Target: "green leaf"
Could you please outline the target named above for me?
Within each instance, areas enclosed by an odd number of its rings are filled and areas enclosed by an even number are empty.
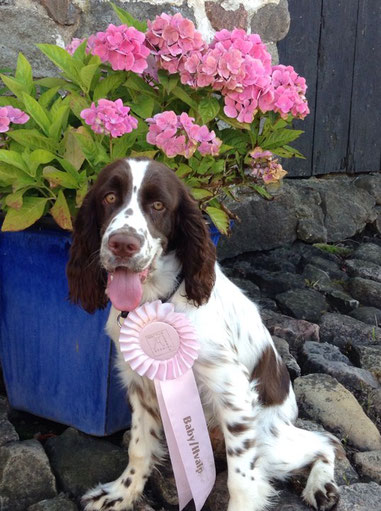
[[[285,145],[299,137],[303,132],[302,130],[295,130],[284,128],[271,133],[270,135],[265,138],[261,137],[259,139],[259,144],[262,149],[267,149],[271,150],[273,148],[278,148]]]
[[[52,101],[56,95],[59,89],[59,87],[54,87],[41,94],[38,100],[38,103],[44,108],[48,108]]]
[[[72,165],[74,169],[78,171],[81,167],[85,159],[85,156],[83,152],[79,143],[75,137],[74,130],[71,129],[66,132],[65,138],[65,146],[64,159],[68,161]]]
[[[66,128],[67,123],[70,109],[69,106],[63,105],[58,109],[53,118],[53,121],[49,129],[49,135],[51,138],[58,139],[60,138],[61,134]]]
[[[104,148],[101,144],[95,142],[88,133],[84,134],[80,133],[78,132],[73,133],[77,140],[88,162],[92,165],[96,165],[100,163],[108,163],[110,159],[106,152]]]
[[[73,177],[73,178],[78,184],[80,181],[80,175],[78,171],[67,159],[63,158],[56,158],[56,159],[61,165],[66,172]],[[82,153],[82,161],[86,160],[85,159]]]
[[[36,84],[43,87],[50,88],[48,89],[57,87],[60,89],[65,89],[69,86],[71,85],[68,81],[62,78],[58,78],[52,77],[50,78],[44,78],[36,80],[35,79],[35,84]]]
[[[130,89],[135,90],[141,93],[143,92],[156,98],[156,94],[155,89],[148,84],[148,83],[144,81],[144,79],[137,75],[133,73],[130,73],[128,78],[125,83],[125,86]]]
[[[18,168],[26,172],[28,170],[26,165],[22,157],[18,152],[11,150],[0,149],[0,161]]]
[[[34,183],[34,180],[30,177],[22,170],[18,168],[6,163],[0,162],[0,187],[4,185],[4,187],[12,185],[17,182],[18,184],[17,189]]]
[[[191,191],[192,196],[197,200],[199,200],[213,196],[212,192],[211,192],[208,190],[200,188],[192,188]]]
[[[13,97],[7,96],[2,96],[4,97],[0,97],[0,107],[9,105],[22,110],[24,109],[24,104],[19,100]]]
[[[90,90],[91,84],[95,74],[100,65],[100,59],[99,62],[95,64],[90,64],[86,66],[83,67],[80,71],[80,75],[81,81],[87,93]]]
[[[158,71],[158,75],[160,83],[162,84],[167,93],[170,93],[177,86],[179,79],[179,78],[177,74],[170,74],[166,71],[162,69]]]
[[[19,209],[22,207],[23,203],[23,194],[25,193],[25,189],[22,189],[10,194],[6,196],[5,201],[6,205],[10,207],[15,209]]]
[[[298,158],[305,159],[305,156],[296,149],[288,145],[284,145],[283,147],[277,148],[273,148],[271,151],[275,154],[281,157],[286,158],[290,158],[294,157]]]
[[[86,56],[87,42],[87,40],[85,40],[77,47],[73,54],[73,58],[80,61],[82,64]]]
[[[5,217],[1,230],[4,231],[17,231],[25,229],[35,223],[38,219],[42,217],[48,199],[37,197],[25,197],[22,207],[18,209],[9,209]]]
[[[138,30],[144,33],[147,29],[147,23],[145,22],[141,22],[137,20],[129,13],[125,10],[117,6],[111,2],[112,7],[115,12],[121,21],[128,26],[132,26],[136,28]]]
[[[75,116],[82,121],[83,121],[82,117],[80,115],[81,111],[85,109],[90,107],[90,106],[84,98],[76,94],[71,94],[70,99],[70,107]]]
[[[241,154],[246,154],[248,150],[250,143],[250,138],[248,132],[236,130],[236,129],[229,128],[221,131],[220,136],[224,143],[225,144],[233,148]]]
[[[102,98],[105,98],[112,91],[118,87],[124,82],[125,78],[125,74],[122,72],[117,72],[119,73],[112,74],[108,76],[104,79],[99,82],[95,88],[93,96],[93,101],[97,101]]]
[[[23,99],[25,106],[26,111],[40,127],[44,131],[45,135],[49,134],[50,121],[47,114],[45,109],[33,98],[29,95],[23,92]]]
[[[273,196],[267,192],[266,188],[260,185],[252,183],[251,182],[249,186],[255,190],[259,195],[268,200],[273,200]]]
[[[57,143],[53,140],[40,134],[37,130],[18,129],[20,130],[11,131],[6,134],[18,143],[26,147],[30,147],[32,149],[45,149],[53,152],[57,150]]]
[[[46,166],[43,170],[43,176],[49,183],[51,188],[56,188],[54,187],[61,186],[70,189],[77,189],[78,185],[77,181],[69,174],[66,172],[61,171],[56,168],[52,166]]]
[[[26,92],[31,93],[33,89],[33,82],[32,69],[30,64],[24,55],[20,52],[18,56],[17,66],[15,76],[16,80],[20,83],[24,84],[26,88]]]
[[[62,190],[58,191],[58,196],[53,206],[50,210],[51,214],[59,226],[64,229],[68,230],[72,230],[73,228],[70,212],[65,196]]]
[[[44,164],[48,163],[54,159],[55,155],[52,153],[43,149],[36,149],[32,153],[28,155],[28,160],[29,164],[28,166],[30,175],[35,176],[36,170],[40,164]]]
[[[26,85],[11,77],[7,77],[6,75],[0,74],[0,77],[6,86],[19,100],[23,99],[22,95],[24,94],[22,93],[30,93],[29,89]]]
[[[198,105],[198,103],[192,99],[190,95],[183,89],[179,87],[175,87],[172,91],[173,95],[174,95],[192,108],[197,111]]]
[[[220,109],[220,105],[217,99],[213,97],[208,98],[204,98],[200,101],[197,109],[199,113],[204,124],[208,123],[208,122],[216,117]]]
[[[242,123],[233,118],[231,118],[227,116],[223,113],[223,110],[219,110],[219,118],[225,122],[226,123],[240,130],[250,130],[250,124],[244,123]]]
[[[153,159],[156,155],[158,151],[159,150],[148,150],[146,151],[131,151],[130,157],[135,158],[141,157]]]
[[[151,97],[149,97],[142,95],[140,96],[139,96],[137,101],[132,103],[128,103],[131,108],[132,111],[144,119],[151,117],[154,107],[154,99]]]
[[[222,234],[227,234],[229,229],[229,218],[227,214],[222,210],[215,207],[208,206],[205,211],[208,215],[213,223]]]
[[[192,174],[193,171],[191,167],[185,164],[181,163],[180,163],[176,171],[176,175],[180,178],[182,178],[190,174]]]
[[[210,156],[206,156],[204,157],[203,157],[197,169],[197,173],[202,175],[208,172],[214,162],[214,159]]]
[[[128,149],[130,149],[134,144],[136,140],[137,136],[136,129],[130,133],[128,133],[119,138],[113,143],[112,152],[113,159],[117,159],[126,157]]]
[[[67,76],[76,83],[79,83],[80,78],[79,73],[81,67],[81,63],[73,58],[66,50],[56,45],[50,44],[37,44],[37,47],[57,66],[62,69]]]
[[[87,181],[85,181],[76,192],[76,196],[75,203],[76,201],[76,206],[79,207],[81,206],[86,195],[88,190],[88,185]]]

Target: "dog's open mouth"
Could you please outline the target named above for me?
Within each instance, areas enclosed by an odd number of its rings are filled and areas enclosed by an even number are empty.
[[[143,293],[142,285],[146,279],[150,270],[150,266],[141,272],[134,272],[124,267],[117,267],[113,272],[108,274],[107,290],[106,291],[114,307],[121,311],[132,311],[140,304]]]

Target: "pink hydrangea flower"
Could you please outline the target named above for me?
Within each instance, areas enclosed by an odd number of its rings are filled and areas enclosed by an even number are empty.
[[[26,113],[19,109],[8,105],[0,108],[0,134],[9,131],[10,123],[19,124],[25,124],[31,118]]]
[[[151,47],[153,52],[156,56],[159,68],[165,69],[171,74],[184,71],[184,62],[195,53],[199,54],[206,49],[206,44],[203,39],[201,33],[196,30],[192,21],[184,18],[179,12],[172,16],[164,13],[151,22],[148,20],[148,30],[146,34],[147,41]]]
[[[113,70],[122,70],[131,71],[140,74],[148,67],[147,61],[150,51],[145,45],[145,35],[133,27],[129,27],[125,25],[116,26],[111,23],[105,32],[99,32],[89,40],[91,53],[100,57],[103,62],[109,62]]]
[[[82,110],[80,115],[95,133],[109,135],[114,138],[119,137],[126,133],[129,133],[138,127],[138,120],[129,114],[130,108],[123,105],[122,99],[112,101],[105,99],[100,99],[97,107],[93,102],[90,108]]]
[[[82,39],[78,38],[73,38],[69,44],[65,47],[66,51],[71,55],[73,55],[78,47],[82,44],[85,39],[83,37]]]
[[[262,180],[264,184],[274,183],[280,181],[287,173],[272,152],[267,150],[263,150],[259,147],[257,147],[249,154],[253,159],[251,165],[252,169],[251,174],[254,178]]]
[[[222,141],[216,137],[214,131],[209,131],[206,125],[201,126],[194,123],[194,119],[185,113],[177,115],[172,111],[165,111],[147,119],[149,126],[149,131],[147,135],[147,142],[157,146],[169,157],[180,155],[190,158],[194,153],[198,149],[202,155],[217,155],[219,151]]]
[[[247,34],[244,30],[235,29],[232,31],[224,30],[217,32],[214,39],[209,48],[200,53],[193,54],[185,59],[180,75],[182,83],[186,84],[192,87],[200,87],[211,86],[222,93],[225,97],[225,114],[230,117],[236,118],[241,122],[251,123],[258,108],[258,97],[268,91],[271,86],[271,56],[257,34]]]
[[[272,87],[266,94],[259,98],[259,107],[262,112],[273,110],[279,113],[282,117],[286,118],[290,112],[294,117],[303,119],[309,112],[308,103],[305,95],[307,88],[305,79],[297,74],[292,66],[277,65],[273,67],[271,79],[272,79]]]
[[[85,38],[80,39],[78,38],[73,38],[71,42],[65,47],[66,51],[71,55],[73,55],[77,49],[85,40]],[[93,50],[95,46],[96,37],[97,36],[93,34],[92,36],[91,34],[87,40],[86,51],[86,53],[93,53]]]

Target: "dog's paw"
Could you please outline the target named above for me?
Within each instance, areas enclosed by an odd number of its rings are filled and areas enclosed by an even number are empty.
[[[132,493],[123,481],[116,481],[114,482],[100,485],[89,491],[82,497],[81,501],[84,511],[132,511],[134,503],[138,499],[138,495],[133,495]]]
[[[332,510],[336,506],[340,499],[339,491],[337,486],[333,483],[329,482],[324,485],[324,487],[312,489],[313,488],[306,488],[303,493],[303,497],[305,501],[318,511],[328,511]]]

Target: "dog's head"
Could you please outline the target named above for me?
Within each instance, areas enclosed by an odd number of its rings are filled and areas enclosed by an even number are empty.
[[[80,303],[86,311],[92,312],[107,305],[106,287],[109,274],[109,289],[114,287],[115,294],[122,293],[124,284],[127,292],[131,293],[131,305],[136,299],[134,288],[139,280],[142,284],[155,269],[157,260],[164,254],[174,250],[182,266],[187,298],[197,306],[208,301],[214,282],[215,249],[211,242],[205,222],[199,209],[184,185],[171,170],[164,165],[148,159],[126,159],[116,161],[103,169],[86,197],[75,221],[73,238],[67,270],[70,299],[75,303]]]

